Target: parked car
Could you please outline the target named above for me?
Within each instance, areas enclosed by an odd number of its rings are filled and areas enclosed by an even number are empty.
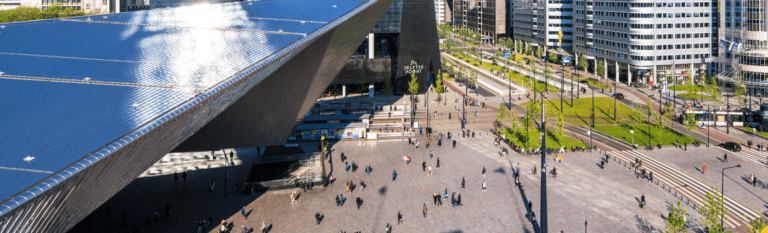
[[[726,142],[719,145],[725,149],[730,150],[734,152],[738,152],[741,151],[741,145],[735,142]]]
[[[624,95],[621,93],[614,93],[612,96],[615,98],[620,99],[624,99]]]

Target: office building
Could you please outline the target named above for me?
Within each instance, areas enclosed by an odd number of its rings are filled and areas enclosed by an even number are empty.
[[[514,2],[514,38],[536,47],[543,45],[548,50],[555,48],[559,51],[571,51],[578,54],[582,54],[588,59],[590,71],[594,72],[598,60],[604,60],[605,76],[622,82],[644,84],[658,84],[658,78],[665,80],[675,72],[679,76],[684,76],[689,72],[693,72],[694,80],[699,81],[699,72],[703,70],[709,72],[709,64],[717,54],[716,45],[717,32],[714,28],[718,18],[711,12],[717,12],[717,6],[711,1],[698,1],[676,2],[671,1],[633,2],[578,0],[519,0]],[[559,43],[559,32],[562,32],[562,43]]]
[[[713,38],[717,38],[716,31],[713,31],[713,21],[717,18],[711,13],[717,9],[711,1],[691,1],[681,2],[669,1],[635,2],[593,1],[578,0],[574,1],[574,51],[582,54],[591,60],[590,66],[594,67],[596,59],[605,59],[606,76],[613,76],[614,80],[631,83],[634,76],[641,75],[633,79],[640,84],[657,84],[673,74],[683,76],[692,71],[694,81],[699,81],[699,71],[708,71],[710,62],[713,58],[713,48],[715,44]]]
[[[444,24],[447,22],[451,22],[451,10],[449,7],[448,1],[446,0],[435,0],[434,2],[435,6],[436,20],[437,24]]]
[[[563,55],[567,55],[573,44],[573,0],[552,0],[548,1],[532,0],[515,0],[513,3],[513,17],[509,20],[512,21],[514,33],[513,38],[524,42],[535,48],[542,46],[550,52],[550,49]],[[560,40],[560,34],[562,34],[562,40]]]
[[[498,38],[507,34],[507,5],[505,0],[453,0],[453,24],[462,28],[471,30],[477,32],[483,37],[478,39],[490,43],[496,43]]]
[[[732,84],[738,83],[739,73],[746,88],[746,94],[763,97],[768,89],[768,47],[768,31],[765,19],[766,1],[736,0],[721,0],[721,5],[719,34],[720,44],[719,49],[720,55],[717,59],[717,65],[720,71],[717,77],[726,84],[726,87],[733,87]]]

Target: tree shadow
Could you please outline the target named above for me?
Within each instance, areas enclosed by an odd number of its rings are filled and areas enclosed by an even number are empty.
[[[378,191],[379,195],[384,196],[386,195],[388,190],[387,186],[382,186]]]
[[[637,224],[636,224],[640,232],[649,232],[647,233],[656,232],[660,232],[660,230],[652,226],[648,221],[648,220],[642,218],[637,215],[634,215],[635,219],[637,222]]]

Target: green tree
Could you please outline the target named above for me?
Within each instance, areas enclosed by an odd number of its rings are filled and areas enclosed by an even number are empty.
[[[359,85],[358,89],[359,93],[363,94],[361,96],[361,97],[365,95],[368,91],[366,80],[365,70],[364,69],[361,71],[360,78],[358,85]]]
[[[392,95],[393,89],[392,81],[391,80],[391,76],[389,72],[387,72],[385,76],[385,81],[384,90],[386,94],[387,98],[387,103],[388,101],[388,97]]]
[[[691,71],[689,70],[687,70],[686,73],[687,73],[685,79],[687,83],[687,84],[692,85],[694,84],[693,79],[693,75]]]
[[[721,94],[718,89],[718,87],[716,81],[712,81],[708,86],[708,91],[710,95],[713,99],[714,104],[716,105],[720,103],[721,99]],[[714,79],[713,77],[710,78]]]
[[[751,221],[750,221],[748,225],[746,225],[747,228],[749,233],[761,233],[759,232],[767,227],[768,227],[768,222],[767,222],[762,218],[756,218]],[[745,215],[745,217],[747,217],[748,218],[749,217]]]
[[[534,51],[532,45],[531,46],[529,42],[527,45],[526,43],[525,50],[525,54],[530,56],[534,55]]]
[[[560,60],[559,62],[558,58],[557,54],[556,54],[552,52],[551,52],[549,53],[548,54],[548,61],[554,64],[559,64]]]
[[[742,72],[738,71],[740,72],[737,72],[738,79],[735,85],[735,90],[734,90],[736,97],[737,97],[739,106],[744,102],[745,87],[744,84],[742,77]]]
[[[526,110],[526,118],[524,119],[524,123],[528,132],[531,129],[535,128],[535,119],[539,112],[539,105],[536,103],[538,102],[530,101],[527,103]],[[526,150],[530,150],[529,143],[531,135],[527,135],[527,138],[525,139],[526,143]]]
[[[637,123],[642,123],[647,120],[646,119],[645,114],[644,116],[643,111],[644,113],[642,105],[638,104],[635,104],[633,108],[634,110],[635,111],[630,111],[629,117],[634,121]]]
[[[596,71],[598,76],[604,77],[604,76],[606,73],[604,59],[598,59],[598,60],[595,71]]]
[[[470,86],[468,87],[472,88],[471,84],[477,82],[477,73],[475,72],[470,72],[470,74],[468,78],[470,82],[467,84],[470,84]]]
[[[556,130],[558,134],[558,140],[560,145],[562,145],[565,131],[564,127],[565,125],[564,116],[562,111],[558,111],[556,117]]]
[[[715,192],[707,192],[704,200],[703,205],[699,210],[703,217],[701,220],[703,225],[708,228],[710,233],[723,233],[723,226],[720,224],[721,216],[724,216],[724,221],[727,221],[728,217],[726,216],[727,210],[723,208],[723,199],[718,193],[718,187],[711,187]]]
[[[518,118],[517,113],[513,108],[510,112],[509,116],[510,124],[511,129],[517,129],[520,127],[520,123]]]
[[[544,50],[543,46],[539,46],[536,51],[536,57],[543,58],[544,58]]]
[[[498,61],[500,57],[503,57],[503,53],[500,51],[496,51],[494,54],[494,63],[498,63],[496,62]]]
[[[698,123],[693,113],[685,113],[684,116],[685,123],[685,127],[688,132],[691,132],[697,128],[698,128]]]
[[[672,208],[669,215],[666,219],[667,227],[665,228],[665,232],[670,233],[683,233],[687,232],[687,227],[686,223],[687,219],[687,209],[682,207],[680,201],[678,201],[676,207],[675,205],[671,205]]]
[[[579,55],[578,65],[578,69],[583,71],[586,72],[586,69],[588,66],[587,60],[583,54],[579,54],[578,57]]]
[[[501,104],[497,112],[497,123],[500,125],[507,117],[507,108],[505,104]]]
[[[438,75],[435,81],[435,85],[434,90],[438,95],[438,102],[441,98],[440,94],[442,94],[444,89],[443,82],[444,77],[446,74],[441,71],[438,71]]]
[[[411,95],[411,99],[413,102],[413,95],[417,94],[418,90],[419,90],[419,86],[415,72],[413,73],[411,73],[411,79],[408,84],[409,84],[409,88],[408,90]]]

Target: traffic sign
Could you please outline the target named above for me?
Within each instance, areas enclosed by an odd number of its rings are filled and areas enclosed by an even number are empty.
[[[511,53],[505,53],[504,56],[504,58],[510,58],[511,57]]]
[[[571,62],[571,57],[563,57],[562,59],[562,63],[565,64],[570,64]]]

